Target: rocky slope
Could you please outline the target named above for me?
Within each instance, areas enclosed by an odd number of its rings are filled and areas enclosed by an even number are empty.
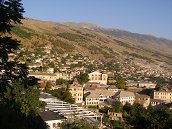
[[[37,47],[44,47],[48,46],[52,48],[51,52],[62,53],[82,54],[84,56],[88,56],[93,59],[98,60],[108,61],[113,60],[118,60],[131,59],[133,62],[146,65],[150,65],[154,66],[154,65],[165,68],[166,70],[170,70],[172,65],[172,41],[169,40],[148,35],[143,35],[129,32],[116,29],[108,29],[100,27],[94,24],[86,23],[60,23],[40,21],[26,18],[22,22],[23,24],[19,26],[15,26],[12,30],[13,36],[21,40],[22,45],[30,51],[32,51]]]

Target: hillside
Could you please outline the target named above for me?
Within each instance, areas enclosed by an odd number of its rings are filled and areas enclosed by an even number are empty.
[[[104,60],[102,61],[118,60],[122,61],[126,59],[131,59],[135,63],[140,65],[141,64],[145,66],[145,67],[154,66],[161,68],[165,68],[165,70],[172,70],[172,41],[147,35],[143,35],[129,32],[115,29],[108,29],[100,27],[94,24],[86,23],[62,23],[48,22],[29,19],[24,19],[21,26],[15,26],[12,30],[12,35],[22,41],[22,45],[30,51],[32,51],[36,48],[48,47],[52,48],[51,53],[63,53],[80,54],[84,56],[87,56],[95,60]]]

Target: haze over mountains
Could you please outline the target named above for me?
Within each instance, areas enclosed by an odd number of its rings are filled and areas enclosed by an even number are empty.
[[[21,40],[24,47],[31,51],[37,47],[43,47],[48,46],[52,47],[52,52],[63,53],[80,54],[84,56],[88,56],[93,59],[102,61],[119,60],[131,59],[134,63],[140,62],[144,64],[157,66],[162,67],[167,70],[172,70],[172,41],[167,39],[162,38],[158,38],[154,36],[139,34],[121,30],[115,29],[104,28],[94,24],[88,23],[70,23],[72,22],[61,23],[49,22],[34,20],[26,18],[22,21],[23,25],[14,27],[12,31],[14,36]]]

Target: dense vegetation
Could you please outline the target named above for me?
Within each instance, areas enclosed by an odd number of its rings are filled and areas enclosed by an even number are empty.
[[[0,59],[0,128],[3,129],[45,129],[46,125],[41,119],[38,114],[37,110],[41,107],[42,104],[39,100],[39,91],[36,87],[37,83],[33,78],[27,78],[28,72],[26,64],[20,63],[19,62],[18,58],[10,60],[9,54],[15,54],[18,56],[17,52],[19,49],[20,41],[14,39],[10,36],[12,30],[19,35],[28,38],[28,35],[24,31],[20,30],[17,31],[12,28],[13,26],[14,23],[20,24],[23,17],[22,14],[24,10],[21,3],[21,0],[1,0],[0,3]]]
[[[105,107],[99,110],[103,113],[105,114],[103,120],[105,125],[111,125],[111,127],[121,129],[130,129],[128,128],[137,129],[171,129],[172,127],[172,113],[169,109],[165,108],[161,109],[154,109],[150,106],[146,109],[141,105],[136,103],[132,105],[131,105],[128,103],[127,102],[124,106],[119,102],[115,102],[115,103],[111,110],[109,107]],[[123,121],[117,121],[109,120],[108,111],[109,110],[116,112],[120,112],[123,113]]]
[[[62,124],[61,128],[64,129],[98,129],[97,125],[95,123],[94,125],[89,123],[84,119],[79,119],[81,120],[77,119],[75,119],[73,120],[67,121],[63,123]]]
[[[74,99],[73,99],[71,94],[69,90],[69,87],[65,88],[60,88],[53,90],[46,89],[46,92],[49,93],[54,96],[58,99],[72,104],[75,103]]]

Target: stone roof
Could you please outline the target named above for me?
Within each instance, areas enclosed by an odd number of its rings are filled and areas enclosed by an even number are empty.
[[[126,91],[120,91],[116,93],[114,97],[120,97],[118,98],[128,97],[132,97],[130,96],[134,97],[132,96],[136,97],[135,96],[134,92]]]
[[[62,115],[56,112],[50,111],[42,111],[40,112],[39,113],[41,117],[44,121],[58,120],[65,120],[66,118]]]
[[[150,98],[150,96],[142,94],[135,93],[135,97],[138,98]]]
[[[90,90],[89,93],[91,94],[86,93],[89,94],[85,97],[88,98],[100,98],[101,94],[103,96],[112,96],[116,93],[113,91],[107,90],[97,89],[95,90]]]

